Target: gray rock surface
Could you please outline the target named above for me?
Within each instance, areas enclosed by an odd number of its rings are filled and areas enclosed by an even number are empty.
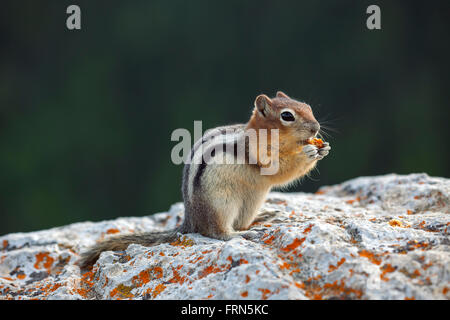
[[[383,176],[357,178],[338,185],[321,188],[316,194],[300,193],[271,193],[260,212],[274,214],[271,219],[251,226],[258,234],[253,240],[247,240],[239,237],[226,242],[203,237],[197,234],[181,235],[176,242],[149,247],[131,244],[125,252],[104,252],[91,271],[82,273],[75,263],[81,251],[104,237],[136,231],[156,231],[172,228],[181,223],[183,215],[183,204],[177,203],[167,212],[145,217],[132,217],[94,223],[84,222],[37,232],[11,234],[0,237],[0,298],[5,299],[450,299],[450,259],[450,180],[419,174],[401,176],[392,174]]]

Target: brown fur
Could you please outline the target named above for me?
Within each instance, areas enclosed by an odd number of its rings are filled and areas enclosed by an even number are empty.
[[[287,95],[278,90],[276,98],[271,99],[264,95],[261,95],[272,112],[267,116],[263,117],[258,111],[258,103],[262,103],[261,98],[255,100],[255,107],[250,120],[247,125],[247,129],[256,129],[258,134],[260,129],[279,129],[279,139],[280,143],[279,147],[280,169],[277,175],[267,176],[272,185],[282,185],[305,175],[315,166],[316,162],[308,163],[308,159],[302,154],[297,152],[306,142],[305,136],[299,135],[298,132],[300,131],[298,126],[290,127],[285,126],[280,122],[279,117],[280,111],[287,108],[293,110],[302,121],[302,125],[308,129],[310,124],[316,124],[318,123],[313,114],[311,108],[308,104],[291,99]],[[269,130],[267,140],[271,142]]]

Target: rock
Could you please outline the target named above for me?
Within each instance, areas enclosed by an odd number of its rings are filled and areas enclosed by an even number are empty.
[[[378,177],[361,177],[338,185],[321,188],[316,194],[272,192],[260,211],[274,214],[270,220],[252,225],[257,235],[251,240],[236,238],[229,241],[221,241],[194,234],[181,235],[177,241],[150,247],[131,244],[125,252],[104,252],[91,271],[82,273],[75,263],[80,252],[101,239],[118,234],[140,231],[158,231],[172,228],[181,223],[183,215],[183,206],[180,202],[172,206],[168,212],[140,218],[133,217],[95,223],[87,222],[36,232],[11,234],[0,237],[0,297],[4,299],[450,299],[450,238],[450,180],[419,174],[401,176],[392,174]]]

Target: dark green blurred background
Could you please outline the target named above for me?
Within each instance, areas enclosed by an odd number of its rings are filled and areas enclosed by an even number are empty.
[[[87,220],[95,221],[123,216],[142,216],[165,210],[173,203],[181,200],[180,184],[182,167],[171,163],[170,152],[175,143],[170,141],[171,132],[177,128],[188,128],[192,133],[194,120],[202,120],[204,129],[225,124],[248,121],[256,95],[263,93],[273,96],[278,89],[311,105],[317,117],[336,130],[329,139],[333,149],[312,177],[290,191],[315,191],[319,186],[338,183],[357,176],[396,173],[424,172],[434,176],[449,176],[449,27],[449,1],[177,1],[173,0],[155,1],[8,1],[0,4],[0,213],[1,217],[0,234],[41,229]],[[69,31],[66,27],[66,7],[78,3],[82,12],[82,31]],[[382,31],[371,31],[366,28],[366,9],[371,3],[381,6]]]

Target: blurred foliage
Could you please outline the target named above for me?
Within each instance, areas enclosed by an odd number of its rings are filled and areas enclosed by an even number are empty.
[[[181,167],[171,163],[170,152],[175,143],[170,141],[171,132],[177,128],[186,128],[193,132],[193,120],[202,120],[204,129],[230,123],[246,122],[252,110],[254,98],[261,92],[273,96],[278,89],[311,104],[317,118],[336,131],[328,139],[334,149],[311,176],[289,191],[315,191],[321,185],[334,184],[358,176],[400,173],[424,172],[436,176],[449,176],[449,121],[449,78],[449,1],[376,1],[382,12],[382,31],[370,31],[366,27],[368,1],[183,1],[179,0],[139,1],[2,1],[0,17],[0,213],[1,217],[0,234],[53,227],[78,221],[110,219],[121,216],[142,216],[165,210],[173,203],[181,200]],[[82,31],[70,31],[65,28],[66,9],[69,4],[79,4],[82,12]]]

